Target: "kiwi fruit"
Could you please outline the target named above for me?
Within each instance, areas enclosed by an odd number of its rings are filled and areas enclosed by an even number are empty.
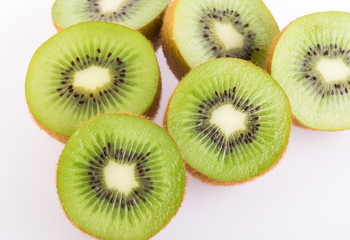
[[[290,105],[287,97],[276,81],[262,69],[245,60],[230,58],[222,58],[209,61],[192,70],[180,83],[174,92],[169,102],[167,112],[164,121],[166,128],[174,138],[183,154],[187,169],[196,177],[205,182],[216,185],[232,185],[252,180],[270,170],[281,158],[287,146],[291,128],[291,114]]]
[[[248,60],[261,67],[265,66],[266,59],[269,48],[275,38],[279,33],[279,29],[273,17],[270,12],[261,0],[176,0],[169,5],[166,12],[161,32],[161,37],[164,54],[171,69],[178,79],[180,79],[193,68],[206,61],[213,58],[230,57]]]
[[[77,23],[89,21],[99,21],[115,23],[133,28],[139,31],[143,34],[150,40],[155,43],[158,38],[160,29],[162,22],[165,9],[170,1],[168,0],[56,0],[52,9],[52,16],[56,29],[59,31]]]
[[[297,126],[316,130],[331,131],[350,129],[350,24],[350,13],[338,12],[321,12],[302,17],[291,23],[276,40],[270,52],[269,60],[267,64],[267,69],[282,87],[289,98],[291,104],[293,115],[293,119]]]
[[[180,151],[171,136],[161,127],[143,118],[125,114],[104,114],[87,121],[78,131],[74,133],[67,143],[60,158],[57,171],[57,188],[60,201],[67,216],[73,224],[83,231],[100,239],[121,240],[148,239],[164,228],[177,212],[183,200],[185,185],[185,172],[184,165]]]
[[[159,69],[155,53],[151,45],[144,36],[135,30],[116,24],[100,22],[85,22],[70,27],[60,32],[43,44],[35,53],[30,63],[27,74],[25,86],[27,102],[31,113],[38,124],[51,135],[62,142],[66,142],[82,123],[94,116],[102,113],[123,112],[152,116],[156,113],[159,102],[161,83]]]

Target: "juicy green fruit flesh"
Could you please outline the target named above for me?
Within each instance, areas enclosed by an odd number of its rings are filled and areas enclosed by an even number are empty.
[[[271,73],[285,91],[290,100],[293,114],[301,123],[310,128],[320,130],[341,130],[350,128],[350,57],[350,14],[339,12],[324,12],[309,15],[301,18],[292,23],[284,32],[280,38],[274,50],[272,62]]]
[[[64,149],[59,162],[57,174],[57,184],[59,197],[64,210],[73,223],[82,230],[101,239],[117,240],[136,239],[148,239],[159,231],[167,224],[177,211],[183,199],[185,184],[185,177],[183,161],[180,153],[175,143],[167,132],[152,122],[134,116],[122,114],[109,114],[96,117],[85,124],[71,137]]]
[[[115,24],[96,22],[88,22],[75,25],[57,34],[42,45],[34,55],[29,66],[26,81],[26,92],[27,102],[31,112],[36,119],[48,128],[62,135],[69,136],[84,122],[97,114],[123,111],[136,114],[141,114],[147,111],[152,105],[156,95],[160,78],[158,65],[154,51],[150,43],[138,32],[129,28]]]
[[[170,0],[56,0],[52,10],[52,16],[55,23],[63,29],[80,22],[93,21],[100,21],[117,23],[123,25],[136,29],[140,29],[150,23],[161,14],[168,4]]]
[[[279,29],[274,19],[269,11],[261,0],[251,0],[247,1],[237,0],[204,0],[199,2],[196,0],[179,0],[176,8],[174,24],[173,37],[181,54],[190,68],[193,68],[210,59],[220,57],[234,57],[249,60],[261,67],[265,65],[268,50],[274,39],[279,34]]]
[[[222,58],[205,63],[190,72],[181,82],[171,98],[167,118],[167,128],[181,149],[186,163],[196,170],[211,178],[222,181],[242,181],[258,175],[264,172],[280,158],[288,143],[291,124],[291,116],[289,103],[285,94],[275,81],[261,69],[246,61],[230,58]]]

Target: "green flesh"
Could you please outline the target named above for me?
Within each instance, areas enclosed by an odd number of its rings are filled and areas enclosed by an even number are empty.
[[[293,114],[301,123],[310,128],[320,130],[341,130],[350,128],[350,75],[332,82],[325,82],[325,76],[320,72],[324,71],[331,75],[339,75],[339,69],[335,68],[325,70],[326,66],[321,70],[317,68],[318,64],[321,59],[335,60],[341,60],[341,64],[350,71],[350,24],[350,14],[339,12],[325,12],[309,15],[301,18],[292,23],[283,33],[276,46],[273,55],[271,73],[285,91],[290,100]]]
[[[185,176],[182,158],[177,146],[167,132],[152,122],[134,116],[121,114],[107,114],[94,118],[82,126],[70,139],[64,149],[59,162],[57,173],[57,185],[59,197],[64,210],[73,223],[82,230],[96,237],[107,240],[148,239],[159,231],[167,224],[177,211],[183,199],[185,184]],[[128,165],[132,164],[136,165],[134,173],[139,186],[134,188],[127,194],[121,192],[117,189],[111,190],[106,187],[103,171],[110,162]]]
[[[56,0],[52,10],[53,19],[56,24],[63,29],[80,22],[91,21],[99,21],[112,22],[131,27],[135,29],[139,29],[150,23],[161,14],[168,4],[169,0],[115,0],[116,3],[120,2],[120,8],[118,5],[114,5],[112,0]],[[105,6],[109,6],[108,2],[112,3],[109,8],[102,8],[101,3]],[[102,3],[107,1],[107,4]],[[122,7],[126,6],[126,8]]]
[[[194,169],[211,178],[222,181],[239,181],[248,179],[263,173],[278,160],[285,149],[288,141],[291,124],[290,106],[287,97],[275,81],[261,69],[246,61],[229,58],[222,58],[205,63],[195,69],[182,80],[169,103],[169,111],[167,117],[167,128],[179,146],[184,156],[184,160]],[[247,130],[243,131],[237,131],[223,142],[222,131],[210,122],[214,110],[228,104],[239,111],[247,113],[250,120],[246,121]],[[232,124],[236,119],[224,119]],[[245,136],[239,141],[241,133]],[[203,129],[212,129],[207,132]],[[249,103],[245,102],[249,99]]]
[[[279,34],[279,29],[274,19],[269,11],[261,0],[251,0],[247,1],[237,0],[179,0],[176,8],[174,24],[173,37],[181,54],[190,68],[194,68],[204,61],[217,57],[235,57],[251,61],[261,67],[265,64],[268,49],[274,38]],[[220,38],[215,33],[214,24],[218,22],[228,24],[241,34],[244,38],[244,47],[234,48],[231,51],[219,50],[221,46],[224,50],[224,45],[220,42]]]
[[[42,45],[37,51],[31,61],[26,78],[26,92],[27,102],[31,112],[37,120],[48,128],[62,135],[69,136],[84,122],[97,114],[123,111],[138,114],[142,114],[151,107],[156,95],[160,78],[158,64],[152,46],[141,34],[134,30],[114,24],[93,22],[88,22],[73,26],[59,33]],[[106,77],[98,73],[93,79],[99,86],[95,89],[90,89],[76,83],[76,72],[99,66],[107,70]],[[94,71],[80,78],[84,85],[84,80],[94,74]],[[103,82],[103,77],[107,78],[107,83]]]

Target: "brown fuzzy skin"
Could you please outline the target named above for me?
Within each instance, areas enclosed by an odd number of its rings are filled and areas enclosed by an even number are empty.
[[[283,157],[287,148],[288,144],[288,142],[280,157],[275,161],[276,162],[263,172],[258,175],[255,176],[247,179],[236,181],[222,181],[211,178],[196,170],[186,163],[185,166],[187,171],[194,177],[207,184],[217,186],[231,186],[243,184],[254,180],[264,175],[276,167]]]
[[[192,69],[188,65],[179,51],[176,43],[173,38],[173,33],[175,17],[175,11],[179,0],[174,0],[176,1],[171,2],[167,8],[164,18],[164,23],[161,30],[161,41],[163,49],[164,55],[170,68],[175,76],[180,80]]]
[[[255,176],[247,179],[236,181],[223,181],[217,180],[207,176],[191,167],[185,160],[185,168],[187,172],[188,172],[194,177],[207,184],[217,186],[231,186],[243,184],[254,180],[259,177],[263,176],[264,175],[276,167],[283,157],[289,144],[289,138],[288,141],[286,145],[279,158],[267,169],[263,172],[258,175]],[[173,96],[180,84],[180,82],[174,90],[170,98],[169,99],[165,114],[163,120],[163,124],[164,128],[172,137],[175,140],[171,134],[168,129],[168,115],[171,108],[170,107],[170,103]],[[291,128],[290,126],[289,132],[289,136],[290,136]],[[293,115],[292,117],[292,122],[293,120]],[[248,63],[252,64],[251,62]],[[184,155],[183,158],[184,160]]]
[[[155,51],[159,48],[161,44],[160,39],[160,30],[163,22],[163,18],[165,13],[165,9],[163,12],[151,21],[151,22],[144,26],[139,29],[135,29],[138,31],[142,33],[151,43]],[[55,29],[59,32],[63,30],[56,22],[52,19]]]
[[[30,114],[35,123],[50,136],[55,139],[64,144],[66,144],[70,137],[68,136],[62,135],[48,128],[36,119],[32,113],[30,111]]]
[[[160,106],[160,102],[162,91],[162,79],[160,69],[159,70],[159,78],[158,82],[157,91],[152,104],[149,109],[144,112],[143,115],[150,117],[152,119],[154,118],[157,113]]]
[[[55,28],[58,32],[62,31],[62,28],[56,24],[56,23],[52,18],[53,24]]]
[[[165,10],[163,10],[163,12],[152,21],[145,26],[137,30],[139,31],[148,39],[150,40],[155,50],[155,51],[159,48],[161,44],[160,37],[160,30],[163,23],[164,13],[165,15]]]
[[[150,239],[156,235],[160,232],[165,228],[166,228],[171,221],[177,214],[182,205],[183,202],[186,194],[186,189],[188,181],[187,177],[185,175],[185,184],[183,197],[181,203],[179,207],[173,216],[166,225],[151,237]],[[105,240],[103,239],[97,238],[97,237],[90,234],[86,232],[76,225],[68,216],[64,210],[63,205],[65,205],[61,202],[60,198],[59,200],[60,204],[63,212],[66,217],[72,225],[76,227],[79,231],[96,239],[101,240]],[[121,114],[136,116],[140,118],[142,118],[155,124],[157,124],[148,117],[143,115],[136,115],[129,113],[123,112],[118,113]],[[58,164],[57,162],[56,175],[56,187],[57,191],[56,192],[59,198],[57,182],[58,168]],[[82,124],[82,125],[96,117],[102,115],[106,115],[104,114],[100,114],[88,120]],[[182,159],[184,159],[182,154],[180,150],[177,145],[176,145],[181,155]],[[184,171],[185,169],[185,163],[183,160],[184,166]],[[174,138],[170,135],[174,141],[175,142]],[[61,155],[60,155],[59,160],[60,162],[61,156]],[[114,114],[112,113],[105,113],[108,114]]]

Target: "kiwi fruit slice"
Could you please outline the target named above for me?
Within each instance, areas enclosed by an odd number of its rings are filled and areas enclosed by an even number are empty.
[[[52,16],[56,29],[59,31],[77,23],[89,21],[99,21],[115,23],[136,29],[146,36],[150,40],[154,42],[158,37],[165,9],[170,1],[168,0],[56,0],[52,9]]]
[[[265,72],[260,68],[247,61],[233,58],[222,58],[209,61],[192,70],[179,84],[169,102],[167,113],[164,122],[167,129],[174,138],[182,152],[189,172],[204,182],[217,185],[232,185],[249,181],[263,174],[272,168],[281,158],[287,146],[291,127],[291,113],[288,98],[278,84]]]
[[[266,59],[269,48],[275,38],[279,33],[279,29],[273,17],[270,12],[261,0],[176,0],[169,5],[164,18],[164,23],[161,31],[161,35],[163,50],[171,69],[176,76],[180,79],[191,69],[210,59],[224,57],[230,57],[248,60],[261,67],[265,66]]]
[[[76,132],[72,136],[67,143],[60,158],[57,171],[57,184],[59,199],[68,218],[81,230],[100,239],[117,240],[148,239],[165,227],[178,210],[183,199],[185,186],[185,172],[184,165],[180,151],[171,136],[163,129],[157,125],[145,119],[127,114],[106,114],[95,117],[87,122]]]
[[[100,22],[85,22],[70,27],[60,32],[46,42],[37,50],[30,63],[25,83],[26,97],[29,108],[37,123],[51,135],[64,143],[81,124],[90,118],[101,113],[122,112],[137,114],[145,114],[151,116],[155,114],[159,103],[160,89],[160,73],[155,53],[151,45],[143,35],[133,29],[115,24]]]
[[[267,68],[285,91],[290,100],[295,124],[299,126],[316,130],[332,131],[350,129],[350,24],[350,14],[342,12],[321,12],[302,17],[290,24],[277,39],[272,47]]]

